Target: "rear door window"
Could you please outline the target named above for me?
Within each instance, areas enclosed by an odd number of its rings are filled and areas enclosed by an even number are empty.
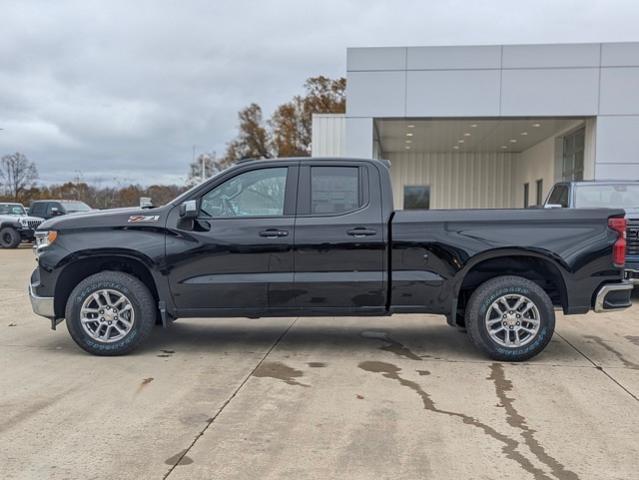
[[[354,210],[361,206],[361,202],[359,174],[359,167],[325,166],[313,166],[311,169],[311,214],[339,214]]]

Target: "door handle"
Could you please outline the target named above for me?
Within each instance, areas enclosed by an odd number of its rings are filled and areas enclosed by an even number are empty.
[[[284,237],[288,236],[288,231],[284,230],[272,229],[267,229],[258,233],[262,237],[269,238],[273,238]]]
[[[377,234],[376,230],[368,229],[364,227],[357,227],[355,228],[347,231],[347,234],[354,237],[358,238],[359,237],[372,236]]]

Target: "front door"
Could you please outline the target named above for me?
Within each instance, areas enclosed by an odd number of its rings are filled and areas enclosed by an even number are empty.
[[[333,165],[327,160],[301,166],[298,194],[298,214],[295,227],[295,280],[296,306],[302,310],[325,311],[339,311],[383,310],[385,302],[385,234],[382,219],[379,172],[372,166],[359,163],[349,165],[343,162]]]
[[[170,267],[169,280],[176,307],[184,314],[213,309],[233,310],[246,314],[253,310],[257,316],[271,307],[270,296],[277,297],[278,289],[290,290],[293,280],[293,245],[294,213],[298,166],[291,164],[265,167],[256,167],[236,173],[233,177],[225,179],[200,197],[198,218],[190,225],[180,227],[181,221],[174,215],[168,220],[176,224],[175,235],[167,235],[167,263]]]

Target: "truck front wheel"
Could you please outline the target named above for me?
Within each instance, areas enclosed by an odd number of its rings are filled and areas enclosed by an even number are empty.
[[[555,320],[553,304],[545,291],[534,282],[518,276],[502,276],[487,281],[478,287],[471,297],[466,309],[466,328],[471,339],[475,345],[493,359],[501,361],[524,361],[540,353],[549,342],[554,332]]]
[[[155,322],[156,315],[153,297],[146,286],[138,279],[126,273],[113,271],[105,271],[93,275],[81,281],[73,290],[68,300],[65,313],[67,328],[73,339],[80,347],[92,354],[106,356],[122,355],[130,352],[147,338]]]
[[[11,227],[5,227],[0,230],[0,247],[12,249],[17,248],[21,241],[21,237],[19,232],[15,229]]]

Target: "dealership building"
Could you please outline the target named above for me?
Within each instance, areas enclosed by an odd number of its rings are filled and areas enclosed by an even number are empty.
[[[315,115],[313,121],[312,156],[370,157],[390,160],[396,208],[471,208],[522,207],[541,203],[554,183],[561,180],[602,179],[639,179],[639,43],[578,44],[362,48],[347,49],[347,107],[344,115]]]

